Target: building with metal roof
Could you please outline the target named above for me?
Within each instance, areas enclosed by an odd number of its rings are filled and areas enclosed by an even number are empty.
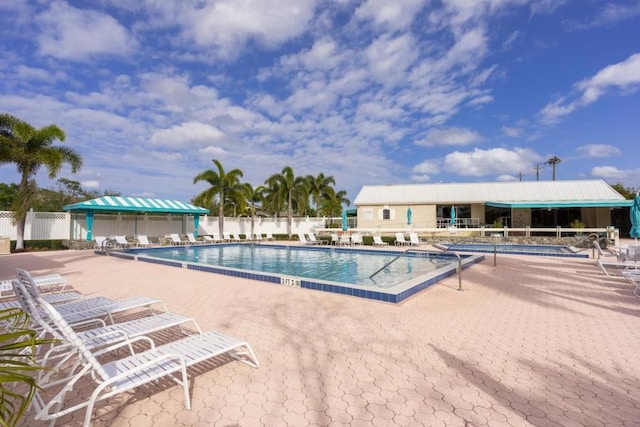
[[[629,207],[633,201],[627,200],[603,180],[570,180],[566,181],[535,181],[415,184],[409,185],[365,185],[353,202],[358,211],[358,227],[367,228],[383,227],[392,228],[411,222],[412,226],[422,228],[444,227],[451,223],[451,218],[455,218],[455,225],[473,227],[499,222],[510,227],[545,227],[568,226],[576,220],[588,227],[605,227],[612,224],[612,209]]]

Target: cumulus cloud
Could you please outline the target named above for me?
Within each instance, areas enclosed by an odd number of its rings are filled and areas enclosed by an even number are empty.
[[[81,61],[102,56],[127,56],[135,50],[136,41],[118,21],[109,15],[95,10],[79,9],[73,7],[64,2],[57,1],[51,4],[50,8],[35,17],[35,22],[39,25],[41,33],[38,37],[39,51],[42,55],[65,59]]]
[[[392,29],[402,29],[408,27],[412,22],[420,9],[426,2],[426,0],[398,0],[394,1],[382,0],[368,0],[360,5],[356,10],[354,16],[359,20],[372,20],[376,26]]]
[[[640,85],[640,52],[632,55],[624,61],[606,67],[601,70],[592,77],[584,80],[574,85],[574,89],[576,93],[574,97],[565,96],[549,103],[540,111],[539,115],[543,123],[552,124],[558,122],[560,118],[569,114],[579,108],[584,107],[595,102],[608,91],[614,89],[618,89],[625,93],[630,93],[635,91]]]
[[[213,2],[206,2],[204,6],[195,8],[187,12],[181,24],[186,35],[194,40],[197,45],[211,48],[220,58],[234,58],[251,39],[266,47],[273,48],[307,31],[309,21],[313,18],[316,0],[246,0],[241,2],[233,0],[221,0]]]
[[[473,130],[464,128],[450,127],[451,128],[439,129],[434,129],[428,132],[425,138],[415,142],[416,145],[423,146],[462,146],[472,144],[483,140],[482,136]]]
[[[523,128],[502,126],[501,130],[506,136],[514,138],[518,137],[522,135],[524,130],[522,129]]]
[[[96,180],[89,180],[81,182],[81,186],[84,188],[99,188],[100,185],[98,181]]]
[[[631,19],[639,15],[640,15],[640,3],[626,5],[606,2],[594,17],[587,21],[583,21],[569,20],[564,22],[564,26],[570,31],[612,26],[622,21]]]
[[[426,182],[431,180],[431,176],[439,173],[441,170],[440,162],[437,160],[425,160],[412,168],[412,180],[420,182]]]
[[[588,157],[594,157],[598,158],[605,157],[612,157],[621,155],[621,150],[614,146],[605,144],[587,144],[576,148],[576,151],[583,156]]]
[[[590,176],[603,179],[611,183],[617,183],[624,182],[631,183],[631,188],[637,188],[637,183],[640,182],[640,168],[622,169],[616,166],[596,166],[591,169]]]
[[[493,175],[516,174],[522,171],[527,170],[531,167],[532,162],[540,159],[540,156],[531,149],[523,148],[516,148],[510,150],[499,148],[484,150],[477,148],[470,152],[462,152],[456,151],[445,156],[443,169],[463,176],[484,176]]]
[[[171,148],[183,148],[193,146],[201,146],[225,139],[225,134],[217,128],[203,123],[195,122],[188,122],[166,129],[159,130],[153,133],[149,141],[153,145]]]

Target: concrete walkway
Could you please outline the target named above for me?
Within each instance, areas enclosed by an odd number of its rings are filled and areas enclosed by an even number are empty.
[[[463,272],[463,292],[457,292],[457,278],[452,277],[397,306],[384,303],[96,255],[84,250],[40,253],[26,253],[0,257],[0,279],[12,278],[13,269],[20,266],[38,274],[60,273],[81,293],[119,298],[143,294],[163,299],[172,311],[197,318],[203,330],[215,329],[249,341],[261,363],[259,370],[234,361],[191,371],[192,411],[185,410],[180,387],[163,384],[111,399],[98,407],[93,425],[126,426],[299,426],[312,425],[389,426],[451,426],[552,426],[640,426],[640,300],[631,294],[632,287],[621,280],[605,277],[589,259],[499,255],[496,268],[491,257]],[[57,425],[80,425],[85,412],[81,411],[58,421]],[[23,425],[44,426],[27,414]]]

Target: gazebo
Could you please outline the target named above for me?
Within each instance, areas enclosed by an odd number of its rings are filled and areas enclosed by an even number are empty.
[[[87,233],[87,241],[93,238],[92,233],[94,212],[125,212],[148,213],[160,213],[190,215],[194,215],[194,234],[197,238],[197,232],[199,224],[199,215],[209,214],[209,209],[204,208],[188,203],[173,200],[169,200],[149,198],[127,197],[115,196],[106,196],[64,206],[64,211],[83,211],[86,213]]]

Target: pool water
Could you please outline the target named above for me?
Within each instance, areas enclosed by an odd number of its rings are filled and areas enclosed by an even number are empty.
[[[401,251],[326,247],[309,247],[243,243],[239,244],[220,244],[180,247],[138,248],[121,251],[112,251],[110,255],[130,259],[268,282],[287,286],[318,290],[364,298],[397,303],[457,272],[459,264],[463,268],[483,260],[485,256],[468,254],[462,255],[420,250]]]
[[[499,243],[495,244],[489,243],[442,243],[435,246],[451,251],[465,252],[493,253],[510,254],[567,257],[587,258],[590,256],[585,253],[578,253],[576,249],[567,246],[557,245],[537,245],[515,244]]]
[[[377,287],[390,287],[447,266],[457,263],[457,258],[437,253],[428,253],[414,252],[398,258],[398,253],[369,251],[338,250],[334,248],[306,248],[290,246],[238,245],[193,246],[152,250],[148,255],[152,257],[233,268],[272,273],[305,278]]]

